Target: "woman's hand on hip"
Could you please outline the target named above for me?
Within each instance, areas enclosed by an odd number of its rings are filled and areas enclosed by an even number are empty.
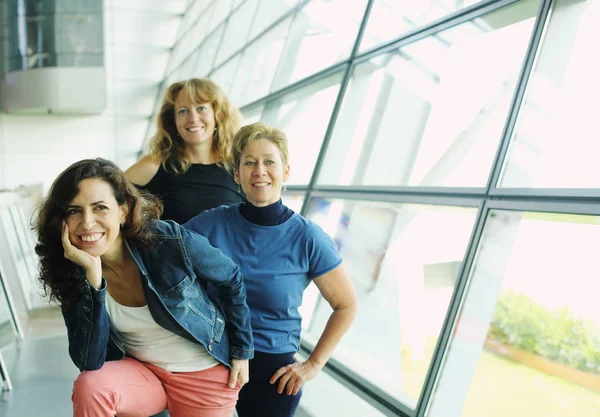
[[[285,393],[288,395],[296,395],[304,383],[314,378],[320,370],[321,368],[309,361],[304,362],[297,362],[283,367],[276,371],[271,378],[269,382],[274,385],[279,379],[277,390],[279,394]]]
[[[249,380],[249,360],[247,360],[232,358],[232,362],[231,367],[229,380],[228,384],[230,388],[235,388],[236,382],[240,382],[239,383],[242,388]]]
[[[70,242],[68,225],[63,220],[62,235],[62,243],[64,250],[64,254],[65,258],[82,267],[86,270],[86,278],[94,288],[99,289],[102,284],[102,271],[101,260],[99,256],[93,256],[84,251],[77,248]]]

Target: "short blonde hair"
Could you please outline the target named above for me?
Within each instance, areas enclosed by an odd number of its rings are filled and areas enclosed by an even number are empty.
[[[251,142],[262,139],[268,140],[275,144],[278,148],[284,165],[288,165],[289,158],[288,143],[286,135],[280,130],[261,122],[257,122],[249,125],[244,126],[238,131],[233,140],[233,164],[235,169],[239,169],[243,149]]]
[[[191,164],[184,156],[185,143],[178,135],[175,121],[174,106],[178,95],[182,90],[193,103],[210,103],[213,107],[217,129],[213,138],[212,151],[216,163],[230,171],[231,149],[233,138],[241,123],[241,116],[239,111],[229,100],[221,88],[213,80],[193,78],[188,80],[175,82],[168,87],[165,93],[160,111],[157,118],[157,131],[150,143],[150,153],[159,155],[165,168],[169,168],[176,173],[185,173]]]

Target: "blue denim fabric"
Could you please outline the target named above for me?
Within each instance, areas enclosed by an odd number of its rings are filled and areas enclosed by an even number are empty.
[[[239,268],[219,250],[211,246],[205,238],[184,228],[172,221],[159,221],[155,227],[154,234],[157,244],[148,249],[142,249],[126,244],[140,270],[148,307],[155,321],[164,328],[189,340],[203,345],[209,354],[223,364],[230,366],[230,358],[251,359],[254,353],[249,311],[246,302],[246,294]],[[83,270],[81,278],[86,284],[81,298],[68,310],[62,310],[68,333],[70,357],[81,371],[100,369],[105,361],[122,359],[126,353],[117,331],[112,326],[105,307],[106,285],[105,280],[98,291],[88,283]],[[220,303],[210,297],[206,289],[209,282],[220,290]]]

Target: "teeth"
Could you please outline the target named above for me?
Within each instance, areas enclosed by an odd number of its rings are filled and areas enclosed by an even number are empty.
[[[102,233],[95,233],[95,234],[83,236],[81,236],[81,239],[86,242],[91,242],[99,240],[102,236]]]
[[[192,127],[194,128],[189,128],[187,129],[191,132],[195,132],[204,129],[201,127]]]
[[[269,183],[262,182],[264,183],[257,183],[253,184],[254,186],[259,187],[264,187],[269,185]]]

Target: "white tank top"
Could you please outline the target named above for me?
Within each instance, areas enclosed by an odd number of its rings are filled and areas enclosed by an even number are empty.
[[[116,302],[107,291],[106,296],[106,308],[112,322],[119,333],[127,354],[141,361],[147,362],[172,372],[190,372],[203,370],[216,366],[219,362],[210,355],[202,345],[194,343],[163,328],[154,321],[147,305],[142,307],[132,307],[124,306]]]

